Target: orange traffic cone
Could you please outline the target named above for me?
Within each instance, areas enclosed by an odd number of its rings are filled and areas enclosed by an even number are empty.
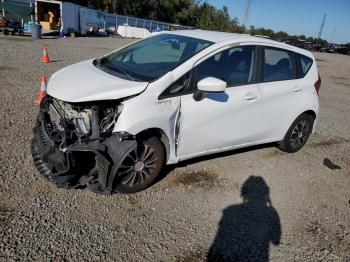
[[[47,53],[47,48],[43,48],[43,55],[41,59],[41,61],[45,63],[49,63],[50,61],[49,60],[48,51]]]
[[[42,101],[45,97],[46,92],[47,84],[46,76],[42,76],[41,79],[41,86],[39,92],[39,94],[37,100],[34,101],[35,105],[40,105]]]

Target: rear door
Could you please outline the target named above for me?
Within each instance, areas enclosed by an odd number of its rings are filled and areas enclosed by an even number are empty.
[[[259,140],[271,140],[278,139],[284,136],[285,128],[286,123],[290,122],[291,117],[294,113],[297,106],[303,95],[303,87],[297,77],[297,68],[295,56],[295,53],[287,50],[269,46],[261,47],[261,54],[260,58],[262,62],[260,80],[261,81],[260,88],[261,96],[259,109],[261,116],[256,124],[260,134]]]

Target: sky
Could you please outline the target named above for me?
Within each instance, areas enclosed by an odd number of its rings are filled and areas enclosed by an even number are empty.
[[[317,37],[324,14],[327,14],[325,24],[321,38],[323,38],[330,42],[341,43],[350,43],[350,0],[252,0],[249,18],[248,22],[248,26],[252,25],[256,27],[262,27],[278,31],[284,31],[292,35],[299,35],[303,34],[307,36]],[[247,0],[208,0],[209,3],[219,8],[227,5],[231,18],[237,17],[241,23],[242,21]]]

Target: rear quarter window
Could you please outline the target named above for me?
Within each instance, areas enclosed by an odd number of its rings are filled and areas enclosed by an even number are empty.
[[[303,77],[307,74],[311,67],[313,63],[313,60],[312,59],[308,57],[303,55],[299,55],[300,65],[301,71],[300,69],[301,73],[300,71],[301,75],[301,77]]]

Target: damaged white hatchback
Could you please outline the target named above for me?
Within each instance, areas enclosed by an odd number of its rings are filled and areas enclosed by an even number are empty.
[[[113,192],[132,193],[145,189],[152,184],[161,173],[165,165],[200,156],[264,143],[277,142],[280,148],[287,152],[295,152],[303,146],[311,133],[319,111],[318,94],[321,82],[313,55],[308,51],[267,39],[242,35],[196,30],[161,33],[129,45],[101,58],[89,60],[66,67],[53,75],[49,81],[46,96],[41,103],[32,143],[32,151],[34,162],[40,173],[60,187],[87,187],[95,192],[109,194]]]

